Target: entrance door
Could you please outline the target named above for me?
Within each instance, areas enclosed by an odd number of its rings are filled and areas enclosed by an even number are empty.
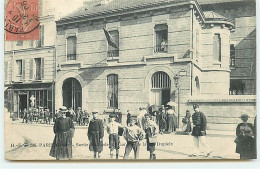
[[[77,79],[72,78],[68,78],[70,79],[66,79],[64,83],[62,88],[63,92],[63,105],[69,108],[72,107],[75,112],[78,107],[82,107],[82,89],[80,84]]]
[[[150,104],[153,105],[167,105],[167,104],[170,100],[170,96],[171,82],[170,77],[164,72],[160,71],[153,74],[151,81],[152,85],[152,87],[150,95]]]
[[[27,109],[27,94],[20,94],[19,97],[19,117],[23,116],[22,115],[21,113],[25,110],[23,109]]]

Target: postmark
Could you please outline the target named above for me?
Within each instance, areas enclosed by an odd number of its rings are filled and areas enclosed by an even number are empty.
[[[39,0],[9,0],[6,5],[5,10],[5,39],[6,41],[27,40],[39,40],[40,31],[39,27],[40,23],[39,12]]]

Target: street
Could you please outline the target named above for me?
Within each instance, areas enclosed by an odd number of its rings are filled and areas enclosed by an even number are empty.
[[[5,132],[6,134],[6,159],[11,160],[56,160],[48,155],[49,153],[54,136],[53,129],[53,125],[27,124],[17,121],[13,123],[6,122]],[[192,136],[188,135],[184,135],[180,132],[173,134],[169,134],[159,135],[156,148],[156,153],[157,159],[239,159],[239,155],[235,153],[235,145],[234,141],[235,137],[231,132],[220,131],[208,130],[207,140],[212,152],[211,157],[206,157],[203,155],[196,157],[188,157],[193,151],[193,143]],[[76,126],[73,142],[73,160],[88,160],[93,159],[93,153],[89,151],[89,142],[87,138],[87,126]],[[105,130],[104,143],[104,148],[101,154],[101,159],[110,159],[108,141],[108,135]],[[142,140],[140,148],[140,159],[149,159],[149,152],[146,151],[146,140]],[[123,137],[120,137],[120,146],[119,159],[123,159],[126,141]],[[130,154],[129,159],[133,159],[133,150]]]

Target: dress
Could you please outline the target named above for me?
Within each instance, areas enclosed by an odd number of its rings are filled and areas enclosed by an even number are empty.
[[[173,110],[171,108],[169,111],[168,109],[167,116],[167,131],[170,132],[174,132],[176,131],[177,121],[177,117],[175,115]]]
[[[241,123],[237,126],[236,131],[236,135],[237,137],[235,141],[236,143],[236,153],[239,153],[241,159],[254,159],[256,158],[256,154],[255,150],[256,145],[254,135],[255,135],[254,130],[254,126],[250,123]]]
[[[89,147],[90,151],[99,152],[103,151],[103,143],[104,131],[103,124],[102,120],[98,119],[92,119],[89,124],[88,133],[88,138],[90,142]]]
[[[49,155],[53,157],[56,157],[56,159],[71,159],[72,157],[72,138],[75,130],[74,125],[71,119],[67,117],[65,118],[57,118],[55,122],[53,130],[54,130],[55,135],[53,143]]]
[[[159,122],[159,130],[162,131],[166,129],[166,114],[162,112],[160,112],[157,116],[158,124]]]

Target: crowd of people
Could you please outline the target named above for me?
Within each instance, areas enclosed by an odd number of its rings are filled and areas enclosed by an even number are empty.
[[[51,114],[49,110],[49,109],[41,107],[35,108],[31,107],[27,110],[26,108],[21,112],[22,120],[23,118],[22,123],[29,123],[50,124],[51,120]]]
[[[156,159],[156,146],[158,134],[162,134],[175,133],[177,126],[177,119],[173,107],[169,106],[165,108],[161,106],[158,111],[148,111],[143,107],[138,108],[140,111],[138,116],[132,116],[128,109],[127,114],[126,125],[122,125],[122,116],[121,112],[114,110],[109,116],[108,120],[100,119],[97,110],[93,110],[91,120],[89,114],[86,114],[87,120],[84,121],[83,110],[82,112],[80,107],[75,114],[78,125],[88,125],[87,136],[89,143],[89,149],[93,154],[94,159],[101,157],[101,154],[104,148],[103,137],[104,139],[104,132],[108,133],[110,156],[111,159],[119,159],[120,137],[121,135],[126,141],[125,151],[123,159],[128,159],[130,153],[133,149],[135,159],[139,159],[140,144],[141,140],[145,140],[147,149],[150,155],[150,159]],[[55,138],[49,155],[58,159],[72,159],[72,137],[73,139],[75,129],[72,114],[72,110],[62,106],[59,111],[59,116],[56,117],[54,127]],[[190,134],[193,138],[194,152],[189,155],[191,157],[195,157],[201,155],[202,146],[206,152],[204,157],[209,157],[212,151],[208,145],[206,134],[207,122],[205,114],[199,110],[199,105],[194,103],[193,108],[194,112],[192,116],[189,110],[186,111],[186,115],[182,120],[183,124],[182,128],[184,132]],[[240,115],[243,123],[239,124],[236,131],[237,137],[235,141],[237,145],[236,152],[240,154],[240,159],[248,159],[255,158],[256,154],[256,136],[255,134],[256,130],[254,125],[247,122],[249,115]]]

